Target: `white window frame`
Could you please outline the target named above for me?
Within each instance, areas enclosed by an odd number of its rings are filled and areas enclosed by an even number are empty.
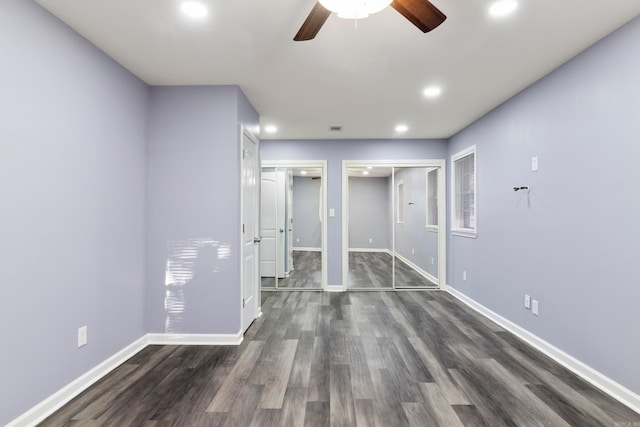
[[[425,201],[426,199],[425,220],[426,228],[430,231],[438,231],[438,219],[439,215],[438,208],[438,183],[440,172],[440,168],[427,168],[425,176],[426,182],[425,190],[426,194]],[[430,221],[430,213],[431,209],[430,194],[433,190],[435,184],[435,202],[436,208],[435,219],[435,223]],[[435,183],[429,179],[431,173],[435,173]]]
[[[398,225],[404,225],[404,205],[405,201],[404,188],[404,181],[405,180],[401,179],[396,182],[396,220]]]
[[[458,152],[451,156],[451,229],[452,235],[475,238],[477,235],[477,219],[478,215],[477,208],[477,152],[476,145],[471,146]],[[461,227],[457,225],[459,221],[457,217],[457,199],[456,194],[457,190],[456,175],[456,162],[473,154],[473,216],[471,222],[473,227]]]

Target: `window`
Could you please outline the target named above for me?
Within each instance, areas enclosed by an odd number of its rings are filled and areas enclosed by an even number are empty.
[[[459,235],[470,237],[476,237],[476,147],[475,145],[453,155],[452,159],[452,234]]]
[[[398,224],[404,224],[404,184],[403,180],[399,180],[397,184],[397,214],[396,216]]]
[[[438,168],[427,169],[426,178],[426,199],[427,203],[426,208],[426,228],[437,230],[438,222]]]

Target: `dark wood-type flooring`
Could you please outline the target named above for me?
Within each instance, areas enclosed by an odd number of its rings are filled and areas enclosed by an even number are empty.
[[[393,256],[384,252],[349,252],[349,262],[348,287],[358,289],[369,289],[373,288],[384,289],[391,289],[393,286]],[[398,258],[396,256],[395,263],[395,288],[438,288],[435,284]]]
[[[315,293],[314,292],[263,292],[263,315],[248,330],[241,346],[149,346],[133,357],[43,422],[42,426],[305,426],[493,426],[625,426],[640,422],[640,415],[613,400],[499,327],[475,313],[443,291]]]
[[[278,279],[277,288],[302,289],[322,289],[322,253],[319,251],[303,251],[293,250],[293,268],[288,277]],[[275,279],[272,277],[262,277],[261,282],[262,288],[275,288]]]

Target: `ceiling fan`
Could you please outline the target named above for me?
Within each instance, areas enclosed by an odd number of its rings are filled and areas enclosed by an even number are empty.
[[[412,23],[424,33],[432,30],[441,24],[447,17],[431,3],[427,0],[394,0],[390,2],[384,2],[383,9],[388,4]],[[330,5],[332,2],[326,0],[316,1],[316,3],[298,32],[294,38],[294,41],[304,41],[313,39],[319,31],[332,12]],[[342,17],[353,18],[358,18],[363,16],[345,16],[338,14]],[[377,0],[376,3],[381,2]]]

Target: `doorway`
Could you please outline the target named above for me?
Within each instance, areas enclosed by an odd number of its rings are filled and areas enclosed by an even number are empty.
[[[241,208],[242,226],[241,235],[242,257],[241,277],[242,289],[242,331],[244,332],[258,316],[260,308],[260,301],[258,267],[258,244],[260,240],[258,236],[259,228],[259,187],[260,167],[258,143],[255,137],[248,130],[241,128]]]
[[[321,290],[326,288],[327,267],[326,250],[326,228],[325,210],[327,196],[325,174],[327,161],[262,161],[260,204],[261,208],[260,229],[261,242],[260,249],[260,278],[262,290]]]
[[[445,209],[444,160],[378,161],[357,161],[343,161],[343,288],[350,290],[438,289],[445,283]]]

